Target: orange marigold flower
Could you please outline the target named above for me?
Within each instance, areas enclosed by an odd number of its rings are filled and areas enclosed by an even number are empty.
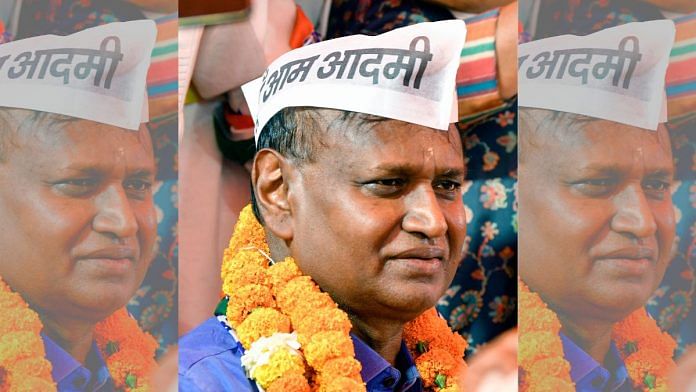
[[[367,390],[364,383],[355,380],[350,378],[344,377],[339,377],[331,380],[327,380],[328,384],[322,384],[319,389],[320,392],[363,392]]]
[[[570,363],[561,356],[556,356],[542,359],[537,361],[529,368],[529,372],[533,375],[540,375],[543,377],[561,377],[570,378]]]
[[[300,342],[303,346],[310,340],[312,336],[319,332],[326,331],[338,331],[348,335],[352,327],[352,325],[346,313],[337,308],[320,308],[302,315],[297,311],[292,314],[293,326],[298,333]]]
[[[447,351],[439,348],[433,348],[421,355],[415,360],[417,368],[423,380],[424,386],[427,388],[436,386],[435,381],[438,374],[446,376],[447,378],[456,376],[456,371],[458,364],[457,360]]]
[[[276,263],[269,268],[267,272],[274,296],[277,296],[290,280],[291,280],[302,275],[300,269],[292,258],[286,258],[284,261]]]
[[[575,392],[576,390],[575,385],[571,381],[558,378],[550,377],[540,377],[534,379],[529,382],[527,386],[520,389],[524,392],[526,391],[533,392]]]
[[[129,375],[136,376],[136,386],[139,387],[146,383],[148,374],[156,367],[155,359],[145,357],[140,351],[127,349],[122,349],[112,355],[107,362],[107,366],[117,388],[126,388],[125,380]]]
[[[235,328],[246,318],[251,311],[259,307],[275,307],[275,302],[270,292],[266,287],[258,285],[247,285],[242,287],[237,291],[230,294],[226,313],[228,322]]]
[[[247,264],[247,265],[236,270],[231,270],[224,274],[223,281],[223,292],[229,295],[237,291],[244,286],[253,284],[265,286],[269,286],[269,279],[267,275],[267,270],[265,267],[255,264]]]
[[[518,359],[521,366],[527,368],[535,361],[549,357],[562,356],[563,352],[562,342],[556,333],[544,332],[529,332],[520,337]]]
[[[266,392],[311,392],[309,384],[307,380],[303,374],[296,373],[290,372],[292,373],[287,373],[271,383]]]
[[[11,392],[16,391],[48,391],[56,391],[55,383],[51,381],[37,377],[33,377],[19,377],[11,379],[11,388],[7,390]]]
[[[266,337],[278,332],[287,333],[291,332],[291,324],[289,318],[275,309],[266,307],[261,307],[253,310],[239,325],[235,330],[238,337],[245,349],[249,349],[252,343],[262,337]]]
[[[409,350],[413,353],[419,353],[417,348],[419,344],[424,344],[428,347],[439,347],[448,351],[450,355],[456,358],[463,358],[467,345],[466,341],[458,334],[451,331],[446,321],[439,316],[435,308],[431,308],[412,321],[405,325],[403,336]]]
[[[40,353],[42,357],[45,355],[43,342],[39,335],[29,331],[17,331],[0,336],[0,347],[3,347],[0,351],[0,363],[8,363],[8,361],[17,358],[24,358],[32,356],[36,353]]]
[[[281,290],[276,298],[278,305],[282,312],[292,317],[292,315],[296,310],[302,312],[313,310],[324,307],[336,307],[336,305],[327,293],[322,293],[317,285],[313,282],[309,276],[300,276],[289,281],[285,287]]]
[[[254,216],[251,204],[247,204],[241,211],[237,222],[235,226],[234,232],[229,244],[230,253],[235,253],[240,249],[248,247],[254,247],[262,250],[269,254],[269,250],[265,240],[265,232],[263,228]]]
[[[659,356],[663,358],[672,358],[677,345],[675,340],[668,334],[660,330],[655,320],[650,317],[644,308],[640,308],[632,313],[625,319],[615,325],[612,336],[617,346],[622,352],[626,356],[630,355],[636,349],[641,350],[646,347],[657,351]]]
[[[11,332],[20,330],[33,332],[39,334],[42,328],[42,326],[38,316],[35,312],[29,311],[24,307],[16,306],[3,311],[2,318],[0,321],[0,336]]]
[[[317,380],[320,384],[327,384],[329,380],[341,377],[345,377],[353,379],[357,381],[362,381],[360,373],[362,368],[360,362],[351,357],[342,357],[328,360],[325,363],[320,374],[318,375]]]
[[[158,347],[158,343],[150,334],[140,330],[136,320],[129,315],[127,309],[124,307],[115,312],[95,326],[95,339],[99,348],[101,353],[103,353],[105,358],[109,357],[106,345],[112,342],[120,342],[121,347],[117,347],[120,349],[127,349],[150,353],[154,353]]]
[[[544,331],[557,333],[560,331],[561,325],[558,319],[552,311],[544,308],[541,308],[534,312],[520,312],[519,319],[519,329],[520,333],[524,333],[536,331]]]
[[[669,356],[669,358],[661,357],[655,350],[648,348],[644,348],[628,356],[625,360],[625,364],[631,379],[635,384],[643,386],[644,388],[643,381],[648,374],[649,374],[655,377],[665,377],[672,368],[673,362]]]
[[[315,334],[307,345],[303,349],[307,363],[315,369],[321,372],[325,363],[331,359],[343,357],[354,357],[354,348],[351,338],[345,333],[334,331],[327,331]]]
[[[31,357],[21,359],[14,363],[13,367],[14,369],[15,375],[22,375],[22,377],[40,377],[48,380],[51,376],[51,364],[42,357]]]

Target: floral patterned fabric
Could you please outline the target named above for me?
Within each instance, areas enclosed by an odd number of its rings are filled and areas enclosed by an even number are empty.
[[[584,35],[607,28],[633,22],[664,19],[657,6],[641,1],[631,0],[540,0],[539,20],[534,39],[540,39],[563,34]]]
[[[517,121],[517,103],[516,99],[476,124],[465,126],[458,123],[464,146],[467,168],[467,182],[464,187],[463,201],[466,207],[467,219],[467,252],[448,291],[438,304],[438,309],[449,322],[451,327],[462,334],[469,342],[468,354],[474,353],[480,346],[516,324],[517,320]]]
[[[113,22],[143,19],[144,15],[137,7],[123,0],[23,0],[18,30],[16,39],[21,39],[29,37],[48,34],[65,35],[93,27]]]
[[[671,334],[678,341],[677,355],[681,354],[688,345],[696,344],[696,275],[696,131],[696,121],[692,121],[670,130],[676,167],[676,185],[673,189],[672,196],[675,208],[677,243],[675,257],[672,261],[660,286],[648,303],[648,310],[657,321],[660,327]]]
[[[330,13],[327,34],[328,39],[357,34],[376,35],[401,27],[423,22],[453,19],[453,15],[444,7],[423,1],[411,0],[392,0],[386,1],[364,0],[333,0]]]

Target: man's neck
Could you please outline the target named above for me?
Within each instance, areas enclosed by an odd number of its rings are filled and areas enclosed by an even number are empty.
[[[79,362],[84,364],[92,346],[95,324],[88,322],[66,318],[54,318],[40,313],[40,317],[44,327],[43,332]]]
[[[386,360],[394,366],[397,356],[400,351],[404,324],[398,321],[379,319],[373,319],[367,320],[351,315],[351,320],[353,327],[352,332]]]
[[[599,363],[603,365],[611,346],[611,337],[614,323],[603,320],[578,320],[559,314],[558,316],[562,325],[562,332]]]

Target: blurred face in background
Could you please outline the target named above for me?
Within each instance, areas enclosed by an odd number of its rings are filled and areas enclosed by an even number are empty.
[[[137,132],[84,120],[61,119],[56,120],[46,116],[32,117],[31,112],[21,111],[14,121],[19,128],[9,136],[5,129],[3,154],[0,164],[0,218],[5,228],[0,235],[0,276],[40,314],[100,320],[126,304],[141,283],[151,260],[156,237],[156,218],[152,195],[155,164],[149,133],[144,126]]]
[[[568,318],[620,320],[636,309],[644,305],[661,280],[671,258],[671,249],[675,234],[675,223],[670,188],[673,178],[673,166],[669,135],[662,124],[656,132],[603,120],[572,122],[567,115],[565,120],[552,121],[547,118],[535,124],[521,124],[520,128],[540,126],[536,131],[527,130],[529,138],[522,147],[519,172],[520,234],[520,274],[523,280],[547,302],[560,315]]]

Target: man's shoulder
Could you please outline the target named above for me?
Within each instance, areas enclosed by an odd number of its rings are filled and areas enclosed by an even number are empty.
[[[193,391],[220,390],[251,391],[255,390],[250,384],[241,365],[241,358],[243,351],[238,342],[232,337],[228,331],[216,318],[212,317],[179,339],[179,379],[181,390]]]

